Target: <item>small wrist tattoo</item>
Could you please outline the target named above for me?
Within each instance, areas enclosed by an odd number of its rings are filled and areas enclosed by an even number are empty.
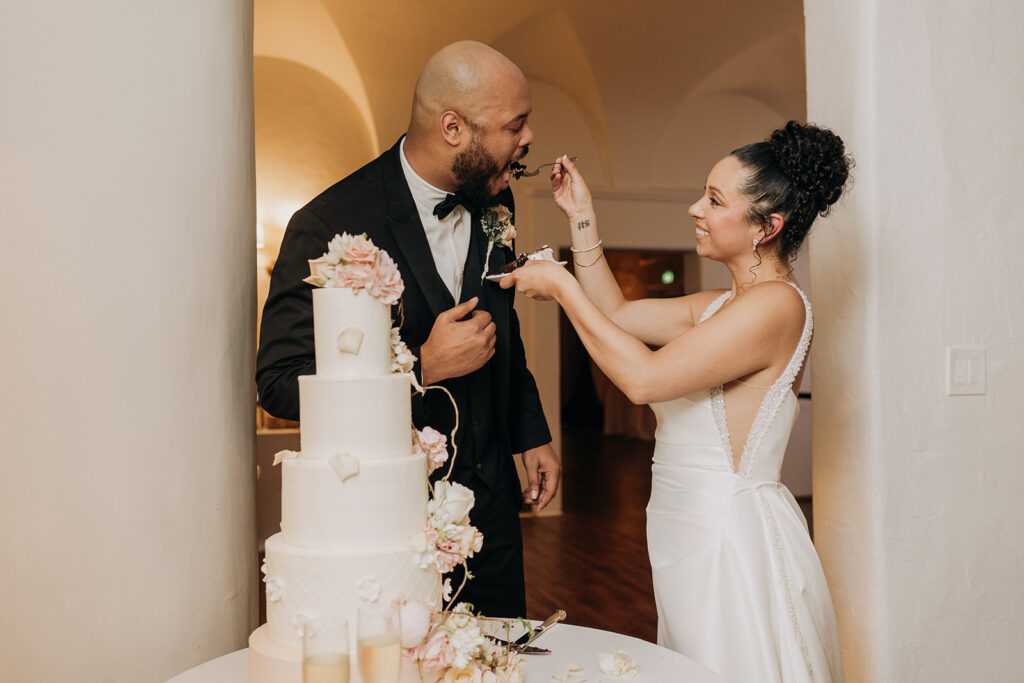
[[[578,230],[583,230],[591,225],[590,219],[586,219],[577,223],[577,226],[576,226]]]

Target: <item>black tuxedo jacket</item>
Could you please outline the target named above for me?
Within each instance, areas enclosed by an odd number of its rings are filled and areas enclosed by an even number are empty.
[[[315,364],[311,285],[301,281],[310,274],[308,260],[320,257],[336,233],[365,234],[396,261],[404,282],[401,336],[416,356],[429,335],[437,315],[456,304],[436,270],[429,245],[400,163],[400,140],[390,150],[320,194],[290,219],[272,275],[270,289],[262,317],[256,376],[261,405],[272,415],[290,420],[299,418],[298,376],[315,373]],[[513,307],[514,291],[480,279],[487,245],[478,210],[472,216],[471,237],[460,301],[480,296],[478,308],[490,312],[496,327],[495,354],[484,367],[466,376],[441,382],[451,391],[459,407],[458,453],[452,478],[470,486],[475,475],[493,491],[508,486],[520,490],[511,455],[551,442],[534,379],[526,366],[518,319]],[[448,435],[455,416],[449,399],[440,391],[428,391],[425,397],[413,397],[413,423],[420,428],[429,425]],[[489,272],[493,273],[515,255],[496,244],[492,251]],[[514,211],[512,193],[505,189],[498,201]],[[416,377],[422,376],[417,362]]]

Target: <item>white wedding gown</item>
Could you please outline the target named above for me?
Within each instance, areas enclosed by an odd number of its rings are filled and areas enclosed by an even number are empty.
[[[648,543],[659,619],[657,642],[699,662],[734,682],[835,682],[844,680],[833,607],[821,565],[809,536],[806,521],[791,493],[779,480],[782,461],[799,406],[791,389],[806,356],[812,329],[811,309],[804,293],[797,289],[805,303],[806,318],[800,343],[782,376],[770,387],[754,387],[740,382],[652,405],[658,423],[652,473],[652,494],[647,510]],[[702,323],[728,300],[728,291],[704,311]],[[734,438],[746,434],[742,451],[733,451],[729,427]]]

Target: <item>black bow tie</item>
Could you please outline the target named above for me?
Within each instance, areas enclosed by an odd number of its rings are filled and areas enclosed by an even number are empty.
[[[474,206],[461,192],[457,191],[453,194],[451,193],[447,194],[445,198],[435,205],[432,213],[440,220],[444,220],[457,206],[461,205],[471,212]]]

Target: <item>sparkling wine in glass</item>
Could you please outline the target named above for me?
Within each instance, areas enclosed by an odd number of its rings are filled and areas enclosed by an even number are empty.
[[[347,621],[341,617],[324,617],[306,622],[303,627],[303,683],[349,683],[350,673],[348,626]]]
[[[363,683],[398,683],[401,665],[401,634],[400,613],[396,606],[388,604],[362,604],[358,611],[358,654],[359,668]]]

